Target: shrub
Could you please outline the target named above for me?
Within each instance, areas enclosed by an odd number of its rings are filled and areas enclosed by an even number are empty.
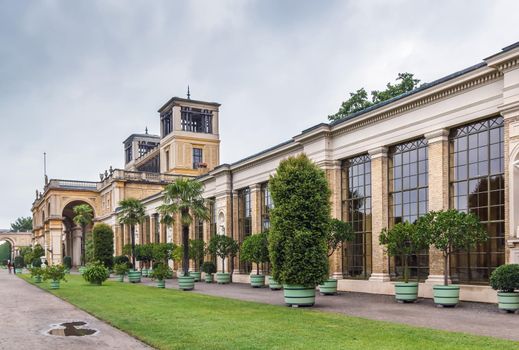
[[[216,266],[213,262],[209,261],[207,261],[202,264],[201,269],[204,273],[209,274],[213,274],[217,271]]]
[[[113,265],[114,236],[112,228],[108,225],[103,223],[99,223],[94,226],[92,231],[93,243],[93,256],[94,260],[103,263],[107,268],[111,268]]]
[[[267,233],[258,233],[247,237],[243,242],[240,251],[240,260],[248,262],[252,262],[256,264],[256,270],[258,276],[260,265],[269,262],[269,257],[268,244]]]
[[[63,260],[63,263],[66,268],[70,270],[72,267],[72,258],[69,256],[65,256]]]
[[[301,285],[308,287],[313,287],[321,283],[328,277],[327,237],[330,227],[330,190],[324,172],[311,162],[305,154],[295,157],[290,157],[280,163],[274,176],[270,177],[269,186],[274,204],[271,214],[271,226],[269,240],[269,251],[273,278],[282,283]]]
[[[20,253],[23,258],[24,264],[24,266],[26,266],[30,265],[33,259],[33,255],[32,248],[30,247],[26,247],[23,252],[23,253],[24,254]]]
[[[195,263],[196,268],[197,267],[201,267],[200,266],[203,261],[205,253],[205,244],[203,240],[189,240],[189,251],[190,259],[192,259]]]
[[[142,245],[136,245],[135,248],[136,256],[136,260],[139,261],[144,264],[145,268],[149,266],[149,262],[152,261],[153,257],[153,244],[144,244]]]
[[[24,259],[22,256],[16,256],[14,260],[14,264],[15,268],[23,268],[25,266]]]
[[[32,266],[37,268],[41,267],[42,264],[41,259],[40,257],[36,257],[38,258],[34,258],[32,262]]]
[[[215,235],[210,241],[208,248],[210,254],[220,257],[222,260],[222,273],[225,272],[225,258],[227,257],[231,258],[237,254],[239,250],[239,245],[235,240],[230,237],[223,235]]]
[[[452,209],[444,211],[432,211],[423,216],[418,220],[417,225],[418,231],[423,234],[429,245],[434,245],[434,247],[443,253],[444,261],[444,285],[448,285],[449,265],[449,260],[451,255],[458,250],[472,248],[478,243],[488,240],[488,234],[480,223],[478,218],[472,213],[469,214]]]
[[[29,269],[30,273],[31,273],[31,277],[42,276],[44,272],[44,270],[40,267],[34,267],[33,265],[33,267]]]
[[[395,225],[390,229],[383,229],[380,235],[379,240],[380,244],[385,245],[389,255],[395,257],[401,257],[404,264],[404,282],[408,284],[409,278],[409,267],[408,269],[409,257],[413,254],[415,254],[419,251],[428,247],[428,243],[424,236],[420,234],[415,225],[408,222],[403,223],[399,223]]]
[[[116,263],[114,266],[114,271],[116,275],[125,275],[128,273],[129,269],[129,262],[119,262],[121,263]]]
[[[109,271],[101,262],[97,261],[92,263],[87,264],[86,268],[83,274],[83,278],[88,282],[95,284],[101,284],[108,279],[109,275]]]
[[[85,243],[85,264],[95,261],[94,258],[94,244],[91,232],[86,234]]]
[[[490,284],[493,289],[504,292],[514,292],[514,290],[519,289],[519,264],[508,264],[500,266],[493,271],[490,278]]]
[[[43,248],[40,244],[35,244],[34,248],[33,246],[32,256],[33,254],[33,259],[43,257],[45,254],[45,252]]]
[[[114,265],[121,264],[126,264],[129,268],[131,265],[130,261],[128,257],[129,256],[124,255],[119,255],[121,256],[115,256],[113,259]]]
[[[152,279],[161,281],[169,277],[172,273],[171,269],[167,265],[163,264],[160,264],[154,268],[150,274],[150,276]]]
[[[62,265],[51,265],[43,269],[43,279],[46,280],[59,281],[63,280],[66,281],[65,276],[65,267]]]

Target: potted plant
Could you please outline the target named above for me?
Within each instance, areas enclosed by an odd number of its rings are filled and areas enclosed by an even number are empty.
[[[424,235],[420,234],[415,225],[408,222],[398,223],[388,230],[384,228],[381,233],[379,239],[380,244],[385,246],[389,256],[400,257],[404,265],[403,274],[403,282],[399,282],[395,283],[395,296],[397,301],[402,302],[413,302],[417,300],[418,296],[418,282],[409,282],[409,259],[412,254],[416,254],[420,250],[428,248],[428,243]]]
[[[354,234],[353,229],[351,224],[342,221],[334,218],[335,219],[331,219],[327,233],[328,258],[330,258],[342,244],[346,241],[350,241],[354,238]],[[319,285],[319,290],[321,294],[326,295],[333,295],[337,293],[337,279],[330,277]]]
[[[265,275],[260,274],[260,265],[269,262],[267,233],[258,233],[247,237],[243,242],[240,251],[240,259],[243,261],[254,263],[256,264],[256,274],[250,274],[250,282],[251,286],[255,288],[262,287],[265,285]]]
[[[150,274],[150,276],[153,280],[157,280],[157,287],[160,288],[165,288],[165,280],[171,273],[171,269],[166,265],[161,263],[157,265],[156,265]]]
[[[499,291],[497,292],[498,300],[498,308],[510,312],[514,312],[519,309],[519,293],[514,291],[519,288],[519,264],[507,264],[500,266],[493,271],[490,278],[490,284],[493,289]]]
[[[63,259],[63,264],[65,267],[66,273],[69,274],[72,267],[72,260],[71,256],[65,256]]]
[[[117,281],[119,282],[123,282],[124,280],[124,276],[128,273],[129,269],[128,264],[124,262],[122,263],[118,263],[114,265],[114,271],[117,277]]]
[[[222,272],[216,274],[216,280],[218,284],[227,284],[231,281],[230,277],[230,273],[225,273],[225,259],[236,255],[239,249],[239,245],[235,240],[230,237],[224,235],[220,235],[216,234],[210,241],[208,248],[209,253],[222,259]]]
[[[35,283],[41,283],[42,281],[43,269],[40,267],[34,267],[34,266],[29,269],[32,277]]]
[[[458,285],[449,285],[449,265],[451,255],[458,250],[472,248],[477,244],[486,241],[488,234],[480,223],[478,218],[473,214],[469,214],[452,209],[444,211],[432,211],[421,217],[417,223],[417,229],[427,240],[429,245],[432,245],[442,253],[444,260],[444,285],[433,285],[434,302],[438,305],[445,306],[456,306],[459,302],[459,291],[460,289]]]
[[[144,244],[139,247],[137,255],[137,260],[139,260],[142,264],[141,273],[143,277],[148,277],[150,271],[149,270],[149,265],[153,258],[153,244]]]
[[[14,259],[15,274],[22,274],[23,272],[23,267],[25,266],[24,262],[24,258],[21,256],[17,256]]]
[[[204,258],[205,254],[205,244],[203,240],[195,240],[189,240],[189,250],[190,258],[194,261],[195,271],[190,271],[190,275],[194,277],[195,282],[199,282],[201,279],[201,272],[197,271],[197,266],[200,266]]]
[[[51,266],[44,267],[42,276],[44,281],[49,280],[51,280],[50,285],[50,289],[59,289],[60,287],[60,281],[62,280],[66,282],[65,275],[65,267],[62,265],[51,265]]]
[[[119,202],[119,206],[118,221],[120,224],[129,225],[131,233],[130,235],[131,241],[131,245],[125,248],[125,254],[131,255],[132,261],[132,269],[128,273],[128,278],[131,283],[139,283],[141,280],[141,275],[139,271],[136,271],[135,242],[135,226],[143,221],[145,217],[145,209],[143,204],[139,200],[132,198],[128,198]]]
[[[83,274],[83,278],[88,282],[93,285],[101,286],[103,282],[107,280],[109,276],[109,271],[101,262],[97,261],[92,263],[87,264],[86,269]]]
[[[183,276],[179,276],[179,288],[182,290],[190,290],[194,289],[194,277],[189,275],[189,227],[193,221],[193,215],[200,220],[208,220],[210,216],[203,197],[204,186],[201,182],[191,179],[180,178],[166,186],[164,193],[164,203],[157,209],[162,216],[162,222],[168,225],[172,225],[175,220],[175,217],[179,217],[182,229],[182,246],[183,250],[182,259]]]
[[[216,266],[213,262],[209,261],[207,261],[202,264],[201,269],[205,274],[205,282],[208,283],[212,283],[213,281],[213,275],[216,271]]]
[[[301,155],[281,161],[274,175],[270,177],[269,188],[274,204],[271,214],[271,225],[269,241],[269,251],[273,278],[283,284],[284,290],[285,303],[290,306],[312,306],[315,302],[315,287],[327,279],[329,269],[326,240],[331,218],[330,191],[324,172],[318,167],[305,155]]]

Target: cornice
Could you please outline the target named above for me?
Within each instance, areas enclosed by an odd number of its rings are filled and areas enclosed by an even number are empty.
[[[343,134],[359,128],[373,124],[423,107],[451,97],[483,85],[489,84],[502,77],[503,73],[497,70],[492,71],[454,85],[448,86],[442,89],[431,92],[420,97],[397,106],[391,107],[378,113],[376,111],[371,115],[359,120],[354,119],[349,123],[340,126],[335,130],[332,131],[332,135],[335,136]]]

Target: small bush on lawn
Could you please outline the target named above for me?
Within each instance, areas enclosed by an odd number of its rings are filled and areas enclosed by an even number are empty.
[[[500,266],[493,271],[490,278],[490,284],[493,289],[503,292],[507,292],[509,293],[513,292],[517,289],[519,289],[519,264],[508,264]]]
[[[65,276],[65,267],[62,265],[51,265],[43,269],[43,280],[62,281],[60,280],[66,281]]]
[[[124,262],[120,263],[116,263],[114,266],[114,273],[117,275],[126,275],[128,272],[129,271],[129,267],[127,262]]]
[[[95,284],[100,285],[109,278],[109,271],[101,262],[97,261],[92,263],[87,264],[86,269],[83,274],[83,278],[88,282]]]

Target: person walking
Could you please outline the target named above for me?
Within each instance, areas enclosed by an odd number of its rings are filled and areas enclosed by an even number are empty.
[[[7,266],[8,268],[9,274],[11,274],[12,264],[11,265],[11,260],[8,260]]]

